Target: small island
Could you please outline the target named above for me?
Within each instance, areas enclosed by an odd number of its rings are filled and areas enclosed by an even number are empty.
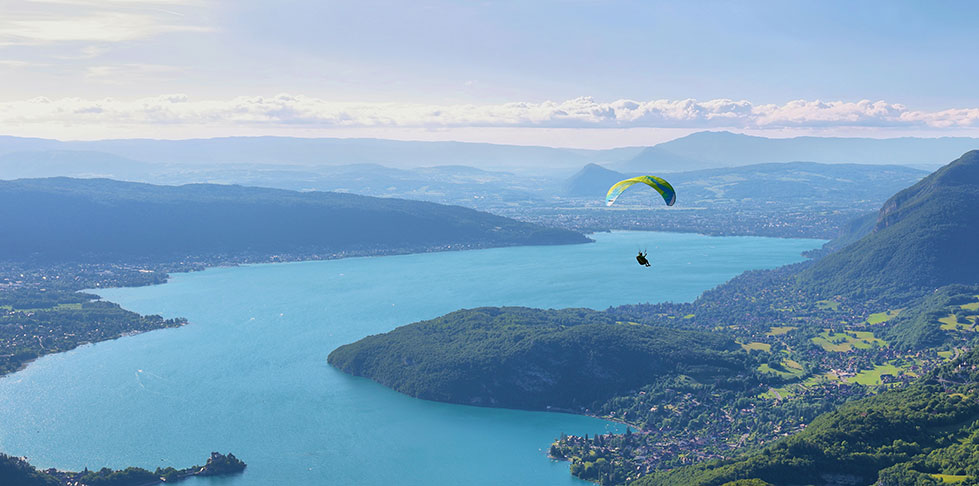
[[[203,467],[198,465],[182,469],[176,469],[172,467],[158,468],[154,471],[136,467],[130,467],[120,470],[105,468],[95,471],[70,472],[51,469],[40,471],[31,466],[26,460],[0,454],[0,483],[13,486],[57,486],[62,485],[85,486],[147,486],[165,483],[175,483],[194,476],[217,476],[241,473],[246,468],[246,464],[231,453],[223,454],[213,451]]]

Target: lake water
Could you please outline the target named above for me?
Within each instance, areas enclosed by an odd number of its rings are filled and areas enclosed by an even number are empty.
[[[702,292],[748,269],[768,268],[802,260],[799,252],[819,246],[823,241],[637,232],[592,235],[597,243],[556,247],[525,247],[222,268],[176,275],[164,286],[99,290],[100,295],[138,313],[188,317],[190,325],[81,347],[71,352],[41,358],[21,372],[0,379],[0,451],[29,458],[36,466],[68,469],[137,466],[148,468],[202,464],[210,451],[233,452],[250,465],[242,476],[193,480],[185,484],[260,485],[409,485],[584,484],[569,475],[567,463],[549,461],[544,451],[561,432],[580,435],[622,429],[618,425],[592,418],[564,414],[493,409],[435,403],[406,397],[367,380],[348,376],[326,365],[326,356],[337,346],[414,321],[430,318],[461,308],[495,305],[602,308],[627,303],[693,300]],[[653,268],[637,266],[633,255],[641,248],[648,249]]]

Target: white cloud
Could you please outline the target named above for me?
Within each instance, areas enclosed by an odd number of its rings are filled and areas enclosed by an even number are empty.
[[[270,97],[255,96],[218,100],[197,100],[184,95],[170,95],[130,100],[108,98],[96,100],[76,98],[53,99],[41,98],[0,103],[0,125],[87,124],[105,126],[137,126],[166,125],[243,127],[390,128],[526,127],[549,128],[716,128],[755,129],[879,127],[945,129],[979,127],[979,107],[934,111],[914,111],[900,104],[865,100],[856,102],[799,100],[781,104],[754,104],[745,100],[619,100],[603,103],[586,97],[557,102],[485,104],[430,105],[423,104],[334,102],[310,96],[282,94]],[[170,70],[167,66],[148,65],[95,66],[88,71],[88,76],[113,78],[122,75],[158,74]]]
[[[0,59],[0,67],[15,68],[20,68],[41,67],[48,65],[44,63],[39,63],[30,61],[16,60],[4,60]]]
[[[196,11],[207,3],[202,0],[0,0],[0,46],[33,46],[75,42],[115,43],[147,38],[170,32],[210,32],[211,28],[195,22],[180,11]]]
[[[0,42],[9,45],[80,41],[89,42],[119,42],[154,36],[165,32],[188,31],[206,32],[208,28],[160,21],[157,16],[116,12],[101,12],[88,15],[21,19],[0,19]]]
[[[179,68],[173,66],[152,64],[131,63],[129,64],[90,66],[85,69],[85,76],[88,78],[96,79],[105,84],[111,84],[126,85],[143,81],[148,79],[157,80],[180,71]]]

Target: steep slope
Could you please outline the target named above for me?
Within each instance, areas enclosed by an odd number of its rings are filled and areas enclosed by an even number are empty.
[[[607,399],[651,383],[685,374],[705,384],[750,371],[747,357],[731,339],[705,333],[617,323],[606,313],[584,309],[542,310],[523,308],[481,308],[454,312],[436,319],[412,324],[338,348],[329,355],[328,362],[344,372],[369,378],[408,395],[433,400],[477,405],[529,409],[561,408],[577,411],[599,405]]]
[[[37,262],[76,260],[107,261],[134,259],[157,261],[191,256],[216,257],[227,255],[267,258],[274,255],[313,256],[517,245],[579,243],[589,241],[583,235],[569,231],[546,228],[460,207],[413,201],[321,192],[304,193],[272,189],[202,184],[179,186],[158,186],[101,179],[52,178],[0,182],[0,220],[5,228],[0,234],[0,252],[7,260],[30,259]]]
[[[979,151],[971,151],[911,187],[900,192],[888,200],[879,212],[873,231],[862,239],[822,259],[800,275],[800,283],[824,295],[846,295],[858,298],[898,300],[921,295],[943,285],[955,283],[971,284],[979,281],[979,253],[976,249],[979,236],[979,168]]]

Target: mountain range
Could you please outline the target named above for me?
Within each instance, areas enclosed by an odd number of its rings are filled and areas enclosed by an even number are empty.
[[[170,164],[185,169],[213,168],[231,165],[274,165],[308,167],[359,164],[375,164],[402,169],[446,165],[465,165],[493,171],[508,171],[525,175],[545,175],[552,173],[564,178],[587,163],[597,163],[622,172],[676,172],[766,163],[806,161],[823,163],[890,164],[936,168],[936,160],[948,160],[966,151],[979,148],[979,139],[962,137],[924,138],[907,137],[890,139],[803,137],[777,139],[724,132],[698,132],[674,140],[647,147],[628,147],[598,150],[456,142],[432,142],[367,139],[262,137],[235,137],[175,140],[131,139],[87,141],[68,141],[0,136],[0,157],[16,154],[13,159],[0,159],[0,178],[11,178],[6,172],[12,170],[11,165],[58,160],[61,166],[55,173],[35,173],[34,176],[80,176],[79,171],[93,171],[88,165],[101,157],[117,161],[120,157],[137,163]],[[124,170],[99,175],[123,178]],[[53,157],[49,152],[61,152]]]

